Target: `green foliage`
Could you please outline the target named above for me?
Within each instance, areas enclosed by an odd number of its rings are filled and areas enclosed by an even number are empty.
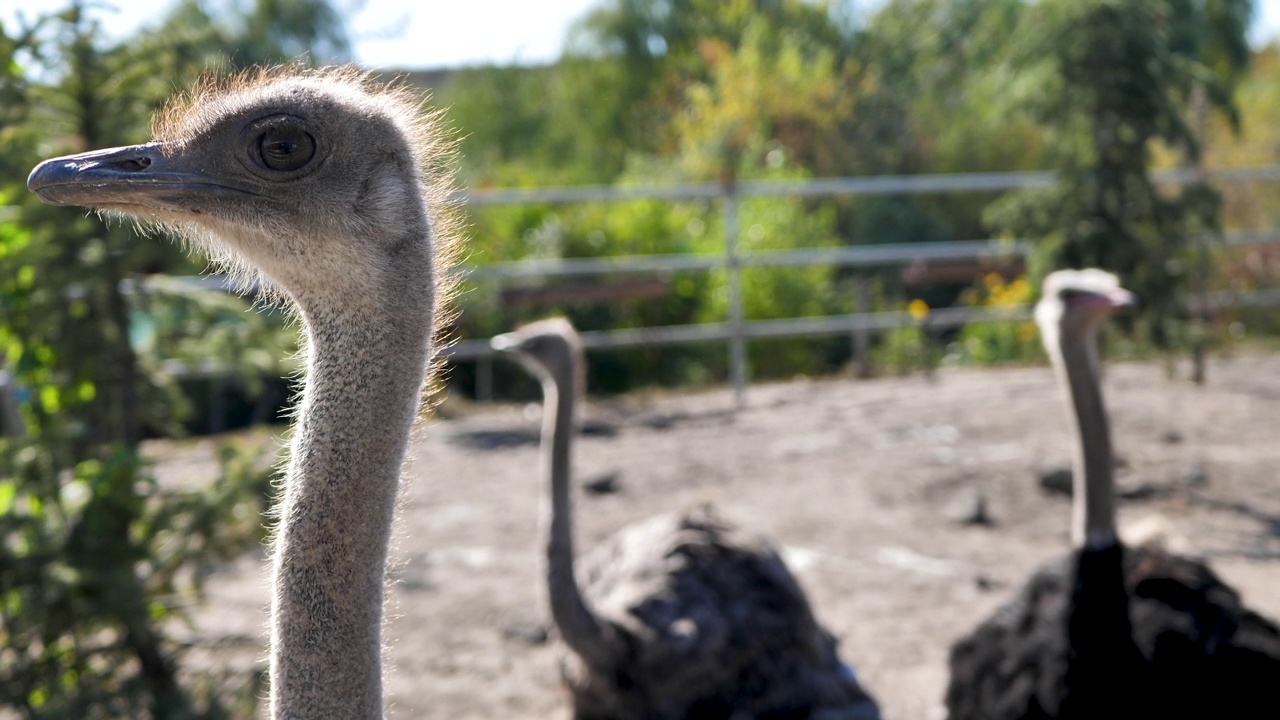
[[[1221,115],[1207,117],[1205,125],[1206,136],[1202,143],[1204,165],[1212,167],[1243,166],[1273,161],[1280,146],[1280,126],[1272,120],[1280,114],[1280,46],[1273,44],[1253,54],[1248,73],[1234,85],[1240,120],[1238,127]],[[1276,187],[1274,183],[1228,185],[1222,188],[1224,202],[1223,215],[1225,228],[1260,228],[1280,226],[1280,204],[1275,201]],[[1164,157],[1165,164],[1176,164],[1177,157]]]
[[[284,377],[299,369],[289,359],[297,354],[297,332],[286,326],[284,314],[279,309],[264,307],[252,311],[241,298],[222,291],[197,289],[174,278],[155,278],[140,287],[131,299],[133,345],[142,353],[145,361],[170,360],[181,366],[209,366],[241,383],[255,394],[261,390],[263,379]],[[165,373],[162,367],[154,372]]]
[[[845,121],[846,149],[820,175],[898,174],[1027,170],[1043,170],[1048,163],[1045,128],[1017,105],[1017,99],[1029,80],[1009,58],[1016,38],[1028,32],[1039,39],[1040,30],[1019,27],[1029,5],[1021,0],[892,0],[871,17],[855,49],[856,63],[850,64],[845,89],[853,96],[851,116]],[[895,242],[982,238],[989,232],[982,222],[982,209],[994,199],[992,194],[969,192],[956,194],[862,199],[843,225],[854,238],[892,235]],[[917,217],[933,220],[927,233],[900,221]]]
[[[167,73],[159,75],[158,80],[181,78],[194,67],[228,65],[241,68],[255,65],[300,62],[319,64],[348,61],[350,57],[350,41],[340,12],[327,0],[254,0],[247,2],[232,0],[179,0],[154,31],[141,33],[144,42],[160,45],[161,54],[170,64]]]
[[[1170,0],[1055,0],[1038,3],[1025,16],[1026,27],[1039,29],[1035,41],[1015,50],[1015,58],[1025,65],[1020,71],[1035,82],[1021,100],[1026,110],[1052,131],[1052,147],[1061,182],[1055,187],[1014,193],[991,206],[987,220],[1008,236],[1040,239],[1034,265],[1037,276],[1057,267],[1103,267],[1119,274],[1123,283],[1142,298],[1141,320],[1148,337],[1161,346],[1172,344],[1180,314],[1178,295],[1189,287],[1185,249],[1192,238],[1220,231],[1220,197],[1205,183],[1193,183],[1173,192],[1161,192],[1151,182],[1152,147],[1158,141],[1196,158],[1200,146],[1186,114],[1194,93],[1203,90],[1210,102],[1230,114],[1234,112],[1228,88],[1209,66],[1223,49],[1243,42],[1243,26],[1228,24],[1238,35],[1218,38],[1209,31],[1222,26],[1207,22],[1206,8],[1221,6]]]
[[[6,661],[0,665],[0,697],[6,698],[10,708],[29,718],[228,717],[238,713],[217,695],[203,697],[178,685],[176,646],[163,638],[163,628],[178,619],[213,562],[240,554],[246,545],[259,540],[268,472],[250,463],[237,447],[226,445],[221,454],[222,477],[209,487],[185,491],[160,487],[137,453],[120,444],[106,448],[68,470],[59,469],[44,443],[0,441],[0,539],[0,640]],[[241,678],[231,686],[251,687],[256,678]]]
[[[260,542],[270,471],[259,447],[224,446],[219,453],[219,477],[207,487],[192,488],[159,481],[139,448],[145,432],[176,433],[188,403],[169,369],[174,361],[226,367],[247,386],[286,372],[281,363],[293,344],[279,317],[251,313],[243,300],[220,293],[190,291],[167,282],[139,282],[136,273],[192,274],[199,269],[174,244],[139,236],[129,226],[106,226],[76,209],[44,206],[26,191],[21,181],[38,159],[56,154],[143,141],[150,112],[172,91],[208,67],[223,64],[227,49],[238,46],[258,59],[279,59],[304,49],[341,51],[346,42],[328,2],[263,0],[245,18],[226,8],[211,16],[199,2],[185,2],[155,31],[112,45],[104,45],[94,6],[79,1],[24,28],[0,28],[0,205],[8,205],[0,219],[0,361],[22,391],[20,437],[0,440],[0,714],[31,718],[226,718],[252,715],[260,677],[230,677],[214,669],[189,682],[179,668],[183,648],[166,637],[198,594],[210,565]]]
[[[1038,331],[1032,319],[1014,320],[1010,317],[1007,321],[969,324],[962,328],[955,342],[949,346],[945,361],[951,364],[990,366],[1014,363],[1025,363],[1041,358],[1043,353]],[[1034,299],[1031,285],[1025,276],[1007,282],[999,274],[991,273],[984,277],[980,287],[969,288],[961,297],[962,304],[987,309],[998,317],[1004,314],[1011,316],[1013,309],[1030,307]]]
[[[917,324],[885,331],[882,335],[881,341],[870,352],[872,366],[890,369],[899,374],[905,374],[926,368],[931,364],[929,340],[923,328]]]
[[[1248,0],[1029,1],[1021,0],[889,0],[860,25],[846,3],[757,0],[612,0],[599,5],[579,23],[560,62],[540,69],[490,68],[461,74],[439,94],[464,132],[464,176],[471,185],[637,184],[886,174],[1057,169],[1066,181],[1060,187],[1017,194],[965,193],[746,203],[741,208],[739,245],[751,250],[753,227],[763,230],[761,249],[985,238],[993,228],[1002,234],[1040,241],[1035,273],[1063,265],[1100,265],[1119,271],[1143,298],[1142,335],[1169,344],[1186,335],[1174,297],[1185,290],[1198,261],[1187,240],[1221,227],[1221,203],[1209,187],[1194,184],[1169,192],[1152,186],[1145,170],[1162,156],[1195,160],[1201,147],[1191,119],[1197,96],[1232,124],[1234,87],[1254,90],[1245,73]],[[473,262],[660,252],[723,253],[722,221],[715,206],[622,203],[600,207],[486,208],[473,212]],[[478,285],[468,303],[486,318],[463,323],[495,329],[533,314],[564,311],[587,329],[723,321],[727,296],[723,273],[672,276],[675,300],[546,306],[510,313],[501,289]],[[743,276],[747,317],[766,318],[849,311],[839,287],[844,271],[751,268]],[[751,351],[754,370],[769,374],[832,369],[846,360],[840,343],[796,343]],[[722,368],[718,348],[662,351],[702,363],[699,379]],[[959,287],[925,290],[931,302],[954,296]],[[663,358],[630,368],[649,379]],[[992,357],[1024,353],[1015,341]],[[1273,204],[1260,197],[1250,200],[1260,210]],[[885,289],[898,287],[887,268]]]
[[[664,3],[625,2],[605,5],[583,22],[564,59],[553,68],[528,71],[494,68],[464,75],[441,92],[454,123],[466,130],[464,174],[473,184],[515,185],[575,182],[654,184],[696,180],[787,179],[810,177],[812,161],[828,159],[837,145],[846,152],[844,120],[851,114],[843,87],[851,37],[829,22],[828,10],[814,3],[694,2]],[[482,262],[661,253],[723,256],[725,240],[721,208],[703,203],[628,202],[599,206],[485,208],[472,213],[472,260]],[[671,288],[665,298],[541,306],[515,311],[501,305],[512,289],[530,289],[529,282],[496,290],[479,285],[467,294],[462,333],[480,335],[547,312],[563,312],[585,329],[723,321],[728,303],[727,274],[681,272],[656,279]],[[842,207],[836,203],[754,199],[740,206],[738,244],[742,252],[839,245]],[[827,314],[848,304],[835,289],[837,279],[831,268],[751,268],[744,273],[744,306],[748,319]],[[619,390],[641,377],[662,382],[702,381],[723,371],[723,349],[713,345],[612,358],[591,377],[630,378]],[[797,342],[752,353],[757,375],[822,371],[830,361],[824,348]]]

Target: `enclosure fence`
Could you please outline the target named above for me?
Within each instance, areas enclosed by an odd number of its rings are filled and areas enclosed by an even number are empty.
[[[1051,186],[1057,181],[1053,172],[1005,172],[863,177],[642,186],[586,186],[551,188],[491,188],[456,193],[455,202],[470,207],[665,200],[672,201],[706,200],[717,203],[723,218],[722,254],[714,255],[677,254],[524,261],[460,266],[454,270],[477,282],[496,283],[517,279],[722,270],[727,273],[727,316],[723,322],[582,332],[585,349],[598,350],[724,341],[728,349],[730,381],[737,405],[744,404],[748,377],[746,342],[753,339],[850,334],[858,361],[864,362],[871,332],[915,326],[936,330],[977,323],[1029,318],[1030,308],[1023,306],[934,308],[922,320],[905,311],[870,312],[865,281],[854,277],[854,310],[852,314],[750,321],[744,319],[742,276],[743,268],[793,266],[891,267],[916,263],[992,259],[1025,259],[1032,246],[1025,240],[990,240],[891,244],[746,252],[739,248],[738,204],[751,198],[860,196],[998,191]],[[1165,169],[1152,172],[1155,183],[1184,184],[1204,179],[1223,184],[1280,181],[1280,165],[1214,169]],[[477,362],[477,399],[491,397],[493,352],[487,339],[461,339],[441,351],[450,360]],[[1188,305],[1209,312],[1226,307],[1280,306],[1280,287],[1243,294],[1225,291],[1188,298]],[[12,434],[17,427],[17,387],[0,368],[0,426]],[[1224,239],[1229,246],[1280,243],[1280,229],[1228,232]],[[180,377],[217,375],[228,371],[212,363],[163,362],[163,370]],[[181,278],[181,284],[194,289],[231,289],[224,277]],[[125,292],[136,290],[135,281],[125,280]]]
[[[840,178],[785,181],[748,181],[732,184],[709,183],[653,186],[588,186],[553,188],[494,188],[459,193],[455,200],[469,207],[660,200],[671,201],[706,200],[718,203],[723,219],[723,252],[719,255],[655,255],[525,261],[463,266],[457,269],[472,281],[494,283],[517,279],[718,270],[727,272],[728,308],[724,322],[582,332],[585,349],[594,350],[704,342],[727,342],[730,379],[737,405],[744,404],[748,375],[746,344],[751,339],[851,334],[858,362],[864,363],[870,332],[917,326],[935,330],[975,323],[1024,319],[1031,315],[1028,306],[1005,306],[1000,308],[958,307],[931,309],[923,320],[905,311],[867,312],[865,280],[854,278],[854,313],[842,315],[749,321],[744,320],[742,270],[748,267],[812,266],[880,267],[944,261],[1026,258],[1032,245],[1023,239],[891,244],[748,252],[739,249],[738,206],[745,199],[772,197],[822,197],[1000,191],[1052,186],[1057,180],[1053,172],[1006,172]],[[1204,179],[1223,184],[1280,181],[1280,165],[1215,169],[1176,168],[1153,171],[1153,180],[1160,184],[1184,184]],[[477,362],[477,399],[489,399],[492,385],[492,352],[488,339],[462,339],[442,351],[450,360]],[[1280,305],[1280,289],[1244,294],[1221,292],[1187,300],[1190,305],[1211,310],[1227,307]],[[1280,243],[1280,229],[1228,232],[1223,240],[1229,245]]]

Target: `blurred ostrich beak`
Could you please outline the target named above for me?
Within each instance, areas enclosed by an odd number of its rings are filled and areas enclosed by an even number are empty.
[[[1067,300],[1070,305],[1109,313],[1136,307],[1138,303],[1137,296],[1129,291],[1118,287],[1111,290],[1083,292]]]
[[[515,337],[513,333],[505,333],[491,338],[490,345],[493,350],[507,353],[516,352],[519,345],[519,340]]]
[[[1108,293],[1107,298],[1112,308],[1117,310],[1124,309],[1130,309],[1138,306],[1138,299],[1135,294],[1122,288],[1118,288]]]

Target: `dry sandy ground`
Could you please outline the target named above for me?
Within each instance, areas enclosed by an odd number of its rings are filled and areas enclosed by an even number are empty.
[[[948,646],[1000,604],[1039,563],[1066,550],[1069,502],[1040,488],[1038,471],[1069,461],[1069,438],[1052,374],[1047,368],[942,372],[931,380],[921,376],[858,382],[841,378],[752,386],[746,409],[733,413],[730,393],[630,396],[588,407],[589,430],[576,446],[576,477],[584,482],[617,472],[617,493],[576,493],[580,551],[628,522],[710,499],[728,516],[771,537],[783,550],[821,617],[890,720],[930,720],[940,716]],[[559,685],[556,641],[544,638],[547,618],[539,572],[536,407],[498,406],[467,409],[432,423],[412,449],[413,465],[398,530],[389,688],[396,718],[568,718]],[[1174,548],[1204,557],[1259,610],[1280,619],[1280,355],[1216,359],[1205,388],[1167,379],[1161,366],[1135,363],[1110,366],[1105,377],[1124,489],[1134,495],[1120,504],[1121,523],[1129,537],[1158,535]],[[197,612],[194,640],[219,647],[200,661],[249,666],[263,657],[264,573],[260,554],[226,568],[210,579],[208,605]],[[995,521],[989,528],[957,522],[980,493]],[[163,473],[189,472],[199,458],[195,449],[162,462]]]

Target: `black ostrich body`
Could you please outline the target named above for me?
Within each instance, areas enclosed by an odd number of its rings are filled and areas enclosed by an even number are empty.
[[[1101,550],[1079,551],[1048,564],[1035,573],[1018,595],[951,650],[951,678],[946,697],[950,720],[974,719],[1144,717],[1259,718],[1280,716],[1280,706],[1272,699],[1276,680],[1280,678],[1280,628],[1242,605],[1237,593],[1205,565],[1152,546],[1125,547],[1117,545]]]

